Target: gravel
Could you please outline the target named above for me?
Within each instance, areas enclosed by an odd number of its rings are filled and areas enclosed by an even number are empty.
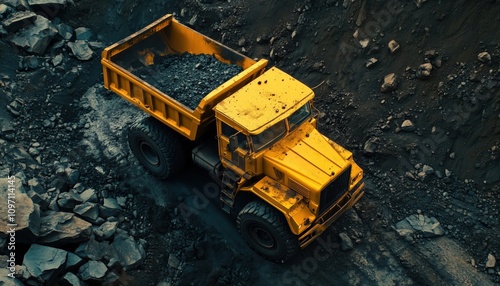
[[[203,54],[199,55],[195,55],[187,53],[179,54],[173,54],[163,57],[153,65],[141,68],[134,72],[147,82],[191,109],[195,109],[203,97],[216,88],[242,71],[241,67],[231,64],[226,64],[217,60],[215,57]]]

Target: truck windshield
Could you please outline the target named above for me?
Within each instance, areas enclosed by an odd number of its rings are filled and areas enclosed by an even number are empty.
[[[311,104],[307,103],[296,111],[288,118],[290,129],[290,131],[294,130],[296,127],[300,125],[306,120],[310,117],[311,113],[310,105]]]
[[[257,135],[252,135],[251,137],[255,153],[269,146],[280,139],[285,136],[286,132],[286,126],[285,121],[281,121],[261,133]]]

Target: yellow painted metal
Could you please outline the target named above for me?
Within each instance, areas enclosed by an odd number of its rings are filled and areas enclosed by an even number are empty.
[[[291,232],[298,235],[306,230],[311,223],[315,219],[315,215],[309,210],[307,205],[302,196],[298,194],[286,186],[276,181],[269,177],[265,176],[252,186],[247,187],[243,187],[240,191],[252,192],[269,204],[278,210],[283,213],[290,227]]]
[[[313,91],[307,86],[291,76],[275,67],[274,67],[268,70],[255,80],[245,86],[218,104],[215,108],[216,116],[225,122],[233,122],[241,129],[251,134],[258,134],[278,122],[290,116],[296,110],[314,97]]]
[[[347,193],[343,196],[334,204],[326,211],[320,216],[316,218],[313,224],[308,228],[306,232],[301,233],[298,238],[300,247],[303,248],[310,244],[316,238],[320,235],[335,221],[343,214],[354,206],[364,194],[363,187],[364,189],[364,183],[359,183]]]
[[[101,61],[103,68],[104,86],[116,93],[189,139],[194,140],[198,139],[210,129],[215,119],[213,107],[263,73],[268,60],[261,60],[257,62],[225,46],[220,43],[201,34],[178,22],[170,15],[166,15],[148,26],[124,39],[104,49]],[[154,65],[158,57],[171,53],[184,53],[213,55],[222,62],[239,65],[243,71],[214,90],[207,90],[207,94],[196,108],[192,110],[133,74],[132,61],[141,62],[146,66]]]

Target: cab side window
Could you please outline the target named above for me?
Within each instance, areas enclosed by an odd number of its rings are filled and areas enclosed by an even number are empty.
[[[239,148],[241,148],[245,150],[249,150],[249,147],[248,140],[247,136],[240,132],[238,134],[238,131],[230,126],[222,122],[221,123],[222,129],[221,129],[223,136],[229,138],[237,133],[238,143]]]

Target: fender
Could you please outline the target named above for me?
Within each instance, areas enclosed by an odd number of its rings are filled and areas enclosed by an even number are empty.
[[[251,186],[242,187],[239,191],[241,191],[253,193],[282,213],[287,221],[289,225],[291,232],[296,235],[299,235],[308,229],[311,225],[311,223],[315,221],[316,217],[309,209],[305,201],[303,196],[290,189],[284,185],[267,176],[266,176]]]

